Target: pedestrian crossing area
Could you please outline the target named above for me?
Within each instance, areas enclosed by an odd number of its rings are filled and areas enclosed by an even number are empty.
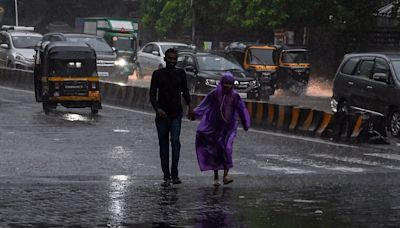
[[[394,172],[400,172],[400,154],[390,153],[342,153],[338,152],[324,153],[316,153],[314,152],[306,154],[289,154],[267,153],[259,153],[252,156],[241,157],[234,159],[235,169],[236,171],[245,173],[245,169],[250,173],[253,168],[257,168],[257,173],[262,174],[317,174],[319,173],[324,174],[331,173],[335,174],[352,173],[354,174],[361,173]]]

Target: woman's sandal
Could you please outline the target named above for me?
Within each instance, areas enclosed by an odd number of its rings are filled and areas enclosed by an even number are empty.
[[[224,177],[223,180],[223,184],[225,185],[229,184],[233,182],[233,179],[227,176],[228,177]]]

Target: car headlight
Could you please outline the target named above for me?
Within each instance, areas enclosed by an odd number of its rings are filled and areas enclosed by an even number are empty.
[[[257,81],[255,80],[251,81],[250,81],[249,85],[252,87],[258,86],[257,85]]]
[[[115,61],[115,65],[123,67],[127,65],[128,63],[125,59],[121,58],[122,59],[119,59]]]
[[[212,87],[215,87],[219,84],[219,80],[210,79],[206,79],[205,84]]]
[[[15,54],[15,59],[19,61],[21,61],[25,60],[25,58],[22,54],[18,53]]]

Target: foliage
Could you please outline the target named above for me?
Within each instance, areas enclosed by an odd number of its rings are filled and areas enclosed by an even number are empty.
[[[298,26],[318,27],[319,26],[344,27],[360,29],[364,29],[370,27],[374,22],[375,18],[373,14],[383,5],[385,1],[345,0],[304,0],[300,1],[296,0],[211,0],[207,1],[195,0],[147,0],[142,2],[142,10],[143,14],[142,21],[144,25],[153,27],[159,35],[165,35],[169,31],[183,31],[191,27],[192,19],[192,12],[191,3],[192,1],[196,14],[196,28],[200,31],[217,34],[238,29],[245,31],[255,30],[266,31],[293,25]]]

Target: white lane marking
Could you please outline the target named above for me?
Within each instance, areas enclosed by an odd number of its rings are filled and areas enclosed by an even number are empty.
[[[384,154],[376,153],[364,153],[364,155],[369,156],[383,158],[387,159],[400,161],[400,155],[396,154],[386,154],[382,153]]]
[[[230,169],[229,174],[234,175],[247,175],[247,173],[239,171],[231,170]]]
[[[256,166],[260,169],[272,171],[278,172],[282,172],[286,174],[301,174],[316,173],[313,171],[307,170],[295,168],[289,167],[284,167],[269,165],[265,163],[266,164],[260,164]]]
[[[0,86],[1,89],[4,89],[18,92],[22,92],[32,94],[34,94],[34,92],[32,91],[19,89],[13,88],[8,87]]]
[[[129,130],[120,129],[116,129],[112,131],[115,133],[128,133],[131,131]]]
[[[234,162],[236,162],[243,166],[249,166],[253,167],[255,166],[258,168],[263,170],[267,170],[277,172],[282,172],[286,174],[304,174],[315,173],[314,171],[297,168],[289,167],[275,166],[277,165],[268,164],[268,162],[264,162],[253,159],[244,158],[240,158],[238,159],[234,159]]]
[[[298,199],[294,199],[293,202],[300,203],[317,203],[321,201],[313,200],[308,200]]]
[[[10,103],[14,103],[18,101],[6,99],[4,98],[0,98],[0,101]]]
[[[249,129],[249,131],[257,133],[275,136],[280,137],[282,137],[294,139],[306,141],[316,143],[335,146],[339,147],[354,148],[361,148],[356,146],[343,144],[330,142],[328,141],[316,138],[310,138],[294,135],[288,135],[280,133],[265,131],[257,130],[253,129]]]
[[[299,140],[316,143],[327,145],[338,146],[336,147],[355,148],[360,148],[356,146],[330,142],[325,140],[314,138],[309,138],[300,136],[284,134],[280,133],[265,131],[257,130],[253,129],[249,129],[250,132],[263,134],[273,136],[279,137],[288,138]],[[154,116],[153,112],[140,111],[126,108],[119,107],[111,105],[104,105],[102,106],[118,110],[141,114],[149,116]],[[30,94],[34,94],[34,92],[32,91],[23,90],[19,89],[11,88],[0,86],[0,88],[13,91],[29,93]],[[184,121],[189,122],[191,121],[183,118]],[[241,128],[238,129],[242,130]]]
[[[264,157],[272,159],[291,163],[299,165],[303,165],[308,166],[315,168],[328,170],[344,172],[357,172],[357,173],[366,171],[364,170],[366,169],[360,168],[351,167],[343,166],[322,165],[321,165],[314,162],[313,160],[300,158],[296,158],[285,155],[269,154],[256,154],[257,157]]]
[[[375,166],[390,169],[396,170],[400,170],[400,167],[391,165],[386,165],[375,161],[371,161],[363,160],[358,158],[350,157],[339,157],[326,154],[311,154],[311,156],[322,158],[335,160],[345,162],[358,164],[370,166]]]

